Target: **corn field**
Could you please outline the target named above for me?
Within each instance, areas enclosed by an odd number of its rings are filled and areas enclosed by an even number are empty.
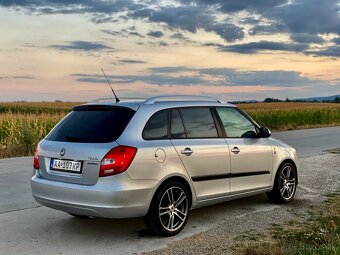
[[[32,155],[38,142],[43,139],[61,118],[71,111],[71,107],[80,103],[48,102],[31,103],[25,102],[18,102],[14,103],[0,103],[0,158],[20,156]],[[340,125],[340,104],[328,103],[266,103],[244,104],[237,105],[244,110],[262,126],[266,126],[273,130],[285,130]]]
[[[26,102],[16,102],[14,103],[0,103],[0,158],[8,157],[32,155],[37,144],[40,140],[44,138],[60,119],[66,115],[72,109],[70,107],[79,103],[49,102],[30,103]]]
[[[282,102],[280,103],[267,103],[245,104],[238,105],[239,107],[247,112],[256,122],[262,126],[266,126],[275,131],[319,127],[340,125],[340,104],[330,103],[312,103]]]

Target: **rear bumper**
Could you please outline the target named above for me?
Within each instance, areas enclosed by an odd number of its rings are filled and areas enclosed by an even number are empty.
[[[110,218],[125,218],[146,216],[155,190],[158,182],[155,180],[133,180],[125,173],[114,176],[99,178],[97,184],[92,186],[68,183],[44,179],[37,172],[31,179],[32,194],[36,201],[42,205],[59,210],[74,214]]]

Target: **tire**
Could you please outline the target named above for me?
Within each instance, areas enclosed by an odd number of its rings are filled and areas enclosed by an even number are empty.
[[[267,193],[268,196],[271,201],[278,204],[284,204],[290,202],[293,198],[295,194],[297,185],[297,171],[294,165],[288,162],[281,165],[276,174],[273,189],[272,191]]]
[[[171,236],[175,235],[181,231],[185,226],[187,222],[189,213],[189,207],[191,203],[189,193],[186,187],[182,183],[175,181],[171,181],[166,183],[159,188],[155,194],[150,206],[148,213],[144,218],[145,223],[148,229],[151,233],[155,235],[166,236]]]

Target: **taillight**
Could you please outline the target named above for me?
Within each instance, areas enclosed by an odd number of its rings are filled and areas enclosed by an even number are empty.
[[[118,146],[109,151],[103,159],[102,159],[100,168],[99,177],[109,176],[118,174],[123,172],[127,170],[131,163],[134,158],[137,151],[137,148],[126,146]]]
[[[34,154],[33,162],[33,166],[35,169],[39,169],[38,153],[38,147],[36,147]]]

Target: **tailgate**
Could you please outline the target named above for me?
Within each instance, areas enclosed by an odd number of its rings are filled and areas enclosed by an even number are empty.
[[[101,160],[110,150],[119,145],[115,142],[107,143],[74,143],[50,141],[48,140],[43,140],[39,145],[39,155],[40,175],[46,179],[64,182],[88,185],[93,185],[97,183],[98,179]],[[75,166],[80,163],[80,169],[69,167],[65,169],[65,163],[72,165],[73,162]],[[53,168],[52,161],[53,159],[55,168]]]

